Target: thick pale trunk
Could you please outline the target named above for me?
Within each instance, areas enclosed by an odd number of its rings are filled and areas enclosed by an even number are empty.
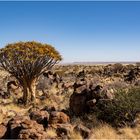
[[[25,83],[24,82],[23,89],[23,102],[24,104],[28,104],[30,102],[35,103],[36,101],[36,80],[31,81],[33,82],[27,84]]]
[[[36,80],[34,80],[30,86],[29,88],[31,95],[31,102],[35,103],[36,101]]]

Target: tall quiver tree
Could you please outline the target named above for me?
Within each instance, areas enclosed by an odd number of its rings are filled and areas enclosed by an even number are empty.
[[[8,44],[5,48],[0,49],[0,66],[3,68],[16,78],[20,85],[23,89],[23,101],[26,105],[29,101],[34,102],[35,102],[36,83],[38,78],[42,73],[48,69],[49,69],[62,59],[60,54],[55,49],[55,48],[50,45],[46,44],[42,44],[37,42],[31,41],[33,42],[20,42],[12,44]]]

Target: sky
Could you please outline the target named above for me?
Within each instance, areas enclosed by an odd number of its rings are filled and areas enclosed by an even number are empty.
[[[21,41],[36,41],[50,44],[56,48],[59,51],[63,58],[63,62],[83,62],[106,61],[140,61],[140,2],[136,1],[134,2],[126,1],[120,2],[91,1],[52,1],[54,2],[46,1],[38,2],[16,1],[12,2],[8,1],[7,2],[1,1],[0,4],[0,47],[3,48],[6,44]]]

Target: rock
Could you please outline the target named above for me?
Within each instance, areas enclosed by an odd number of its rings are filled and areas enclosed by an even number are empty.
[[[100,93],[101,93],[103,87],[99,85],[97,85],[97,86],[93,88],[93,86],[89,84],[88,85],[84,83],[83,85],[81,84],[78,85],[77,82],[74,86],[75,90],[74,88],[74,93],[72,94],[70,98],[70,102],[69,107],[70,105],[70,110],[76,115],[78,116],[89,112],[91,108],[91,106],[94,106],[95,104],[95,100],[96,100],[97,103],[98,101],[101,97]],[[92,99],[96,99],[94,100]],[[92,100],[94,101],[91,101]]]
[[[91,134],[91,130],[84,126],[80,124],[81,125],[78,125],[74,127],[74,131],[79,132],[82,136],[84,139],[89,138],[90,134]]]
[[[130,82],[132,84],[137,78],[137,74],[134,69],[131,69],[126,76],[125,74],[124,76],[124,80]]]
[[[7,126],[7,130],[8,132],[7,136],[8,140],[10,138],[14,139],[17,139],[17,137],[22,128],[21,125],[22,121],[24,121],[24,120],[29,118],[21,116],[17,116],[13,118],[8,122]]]
[[[15,117],[8,122],[7,129],[8,133],[6,138],[11,139],[15,139],[19,138],[19,139],[24,137],[25,138],[32,138],[29,136],[32,136],[32,133],[30,132],[34,132],[34,134],[43,133],[44,133],[44,130],[43,125],[38,124],[36,121],[32,120],[30,120],[30,118],[26,116],[17,116]]]
[[[113,93],[112,93],[108,91],[107,91],[105,95],[105,99],[109,99],[110,100],[114,99],[114,97]]]
[[[29,114],[31,115],[29,115],[31,119],[36,121],[37,123],[41,124],[45,127],[49,126],[48,125],[49,117],[49,113],[46,111],[41,111],[37,110],[39,111],[34,111]]]
[[[4,91],[5,90],[0,89],[0,98],[3,99],[7,99],[11,96],[10,95],[9,93]]]
[[[3,139],[5,136],[7,129],[7,127],[5,125],[1,124],[0,125],[0,139]]]
[[[87,73],[83,70],[79,72],[77,76],[78,77],[84,77],[86,74]]]
[[[63,83],[62,87],[66,89],[72,86],[74,84],[71,82],[66,82],[64,83]]]
[[[57,124],[56,132],[59,137],[61,137],[65,136],[69,137],[71,133],[73,130],[73,128],[71,124]]]
[[[82,86],[86,85],[86,80],[85,82],[82,78],[81,80],[74,83],[73,86],[75,92],[76,90],[76,89]]]
[[[47,134],[45,131],[39,131],[33,128],[29,129],[25,129],[21,130],[18,136],[18,139],[37,139],[41,140],[44,139],[48,139]]]
[[[52,111],[56,111],[57,110],[55,106],[51,106],[51,107],[46,106],[42,108],[41,111],[48,111],[46,112],[51,113]]]
[[[35,111],[39,111],[41,109],[37,106],[32,106],[28,111],[28,113],[34,112]]]
[[[94,100],[87,101],[87,105],[91,108],[95,106],[97,102],[96,99],[92,99]]]
[[[69,116],[62,112],[54,111],[53,111],[50,113],[49,124],[54,124],[61,123],[59,124],[64,123],[68,123],[70,120]]]
[[[73,115],[77,115],[78,116],[83,114],[87,112],[88,112],[88,106],[86,104],[87,100],[87,96],[85,91],[84,93],[79,94],[75,93],[72,94],[70,98],[70,102],[69,107],[70,105],[70,110],[75,114]]]
[[[75,89],[75,91],[77,94],[81,94],[82,92],[86,90],[86,85],[83,85]]]
[[[138,80],[135,82],[135,86],[140,86],[140,80]]]

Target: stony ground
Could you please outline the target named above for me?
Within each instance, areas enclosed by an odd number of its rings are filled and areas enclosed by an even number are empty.
[[[36,98],[36,105],[24,106],[17,101],[22,97],[22,89],[19,87],[14,85],[11,81],[15,81],[14,77],[10,76],[9,74],[2,70],[0,72],[0,127],[0,138],[25,139],[86,139],[84,138],[93,139],[110,138],[114,139],[129,138],[140,138],[140,116],[138,113],[136,118],[131,122],[135,125],[125,125],[122,127],[115,127],[111,124],[97,118],[96,111],[97,106],[102,105],[100,101],[110,102],[114,101],[116,92],[123,89],[127,92],[129,89],[134,87],[139,88],[140,84],[140,69],[138,65],[128,65],[114,64],[116,65],[96,66],[86,66],[82,65],[66,66],[55,66],[51,72],[46,72],[41,76],[37,85]],[[10,86],[7,86],[9,82],[11,82]],[[138,106],[140,108],[139,103]]]

